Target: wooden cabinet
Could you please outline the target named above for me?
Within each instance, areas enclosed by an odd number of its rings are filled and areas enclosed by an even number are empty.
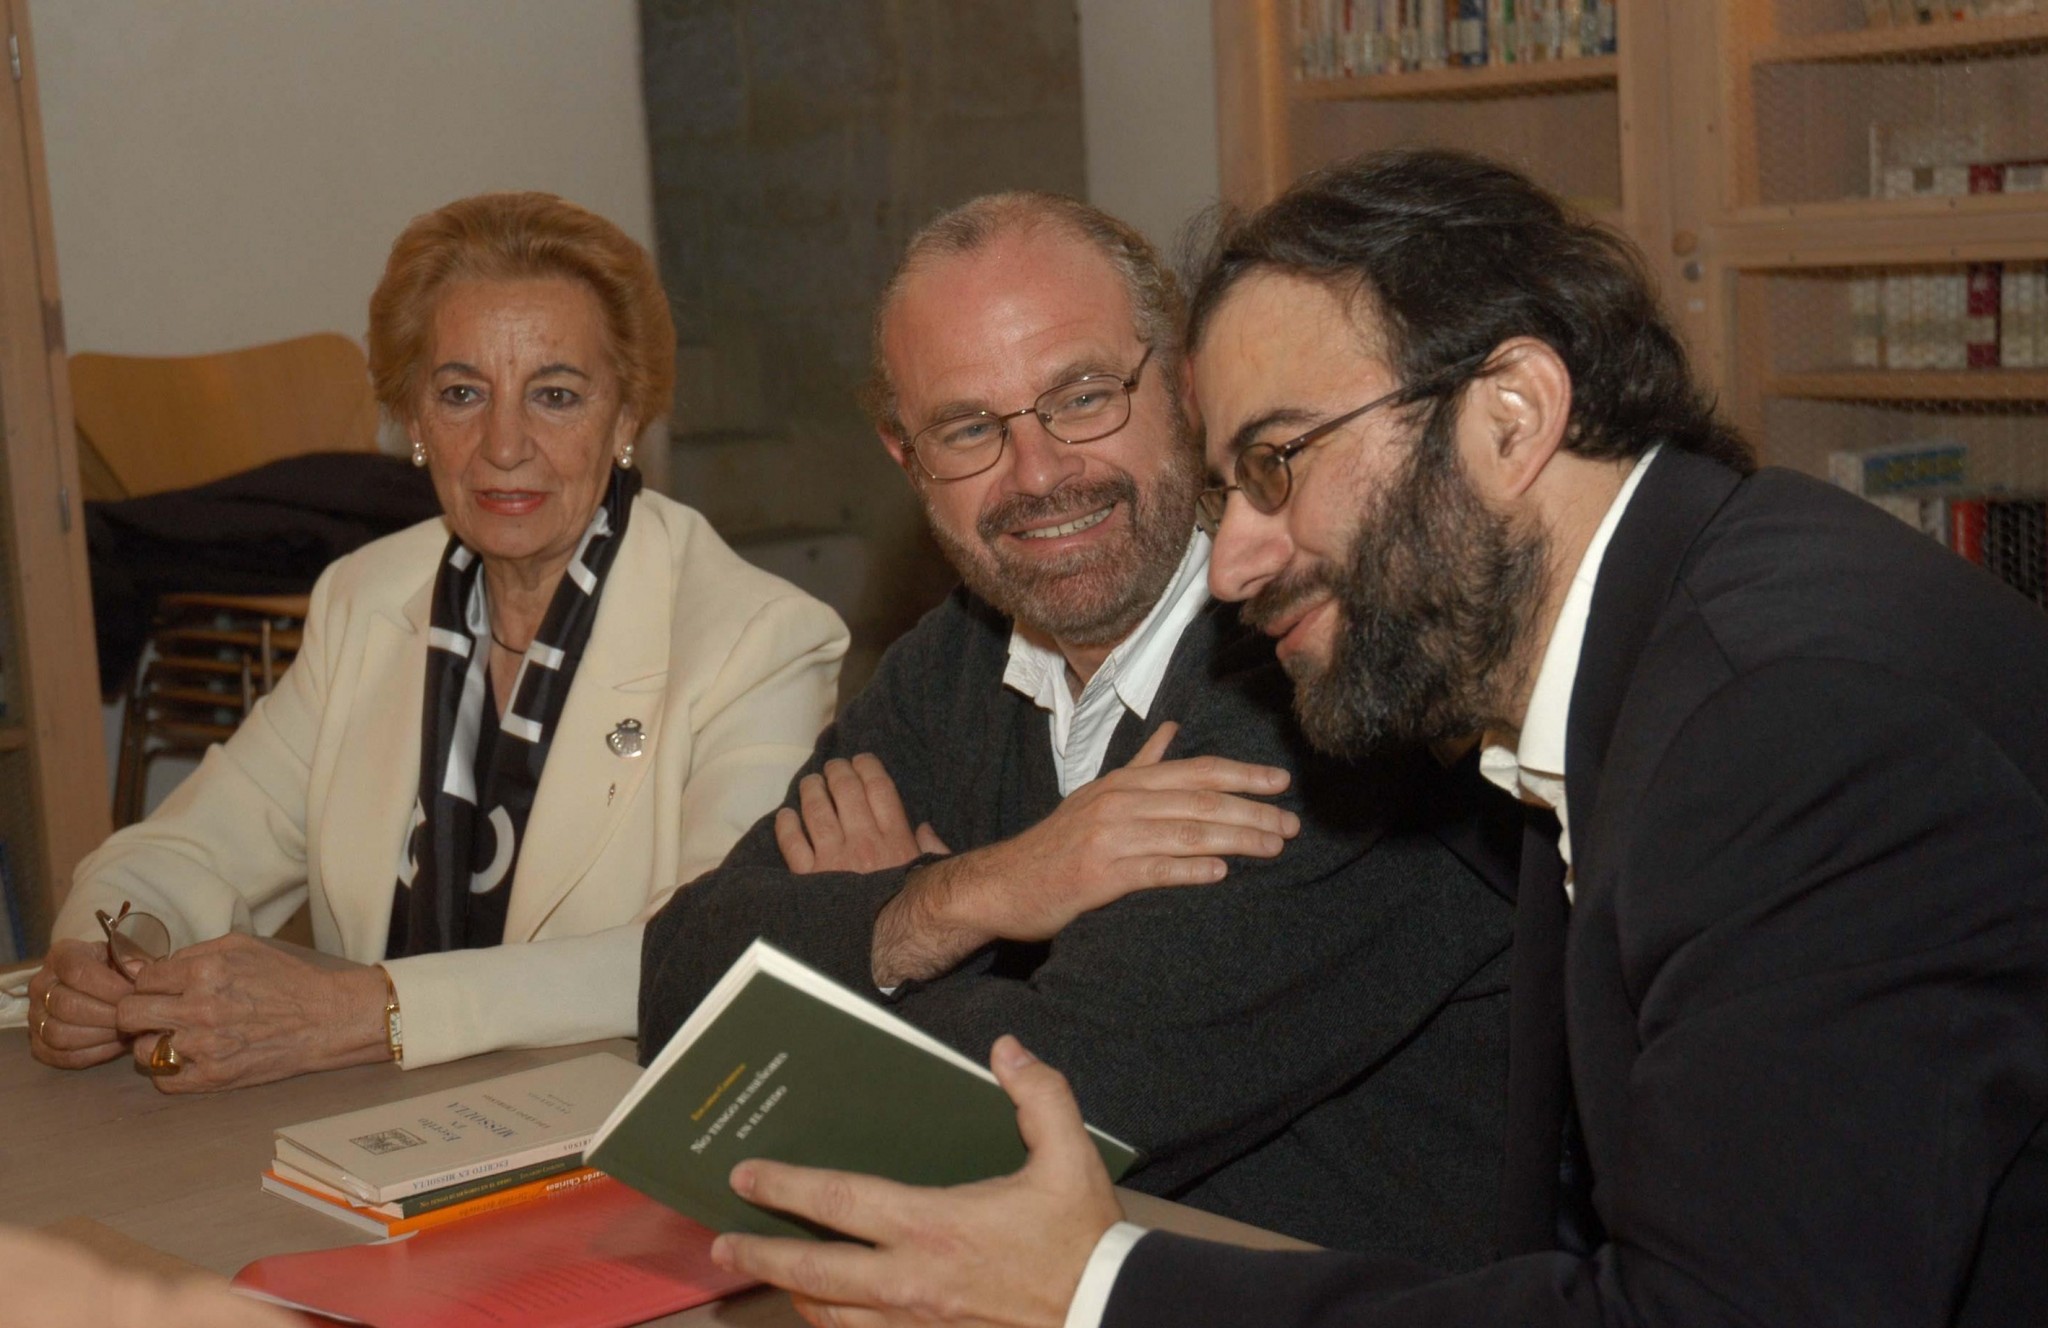
[[[5,845],[9,892],[8,947],[17,919],[24,951],[41,953],[58,898],[78,860],[109,832],[108,797],[80,499],[26,0],[0,0],[7,44],[4,95],[0,95],[0,428],[0,674],[0,842]]]
[[[1917,443],[1966,445],[1972,486],[2048,494],[2048,327],[1991,355],[2004,316],[1970,304],[1969,287],[2011,295],[2048,260],[2048,191],[2032,191],[2026,164],[2048,162],[2048,0],[1990,0],[1918,6],[1978,16],[1871,26],[1865,0],[1621,0],[1615,55],[1578,60],[1325,80],[1298,76],[1295,0],[1215,0],[1225,197],[1246,206],[1267,200],[1298,172],[1367,148],[1426,142],[1475,150],[1507,161],[1631,236],[1647,254],[1671,312],[1729,411],[1773,461],[1824,474],[1830,451]],[[2015,191],[1991,188],[1992,170],[2017,165]]]
[[[1669,242],[1664,0],[1621,0],[1616,52],[1559,58],[1336,77],[1303,77],[1297,0],[1214,0],[1213,13],[1217,53],[1222,193],[1229,203],[1251,207],[1268,200],[1296,175],[1371,148],[1417,145],[1453,146],[1477,151],[1514,165],[1594,217],[1623,230],[1654,253]]]
[[[2048,3],[2033,14],[1992,14],[1926,23],[1856,26],[1857,8],[1830,0],[1726,0],[1709,8],[1714,29],[1696,36],[1720,52],[1713,116],[1726,128],[1724,149],[1692,148],[1719,177],[1710,271],[1710,354],[1733,415],[1775,461],[1822,473],[1833,450],[1912,444],[1965,446],[1969,488],[2032,495],[2048,492],[2048,353],[2048,325],[2030,329],[2048,315],[2048,189]]]

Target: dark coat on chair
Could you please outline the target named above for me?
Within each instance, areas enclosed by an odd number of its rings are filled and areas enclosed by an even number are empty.
[[[1568,723],[1566,784],[1578,876],[1561,983],[1515,991],[1517,1037],[1558,1001],[1603,1243],[1583,1254],[1551,1249],[1440,1280],[1394,1258],[1243,1253],[1154,1233],[1137,1243],[1118,1280],[1105,1321],[1113,1328],[1525,1324],[1982,1326],[2048,1323],[2048,624],[2037,608],[1871,506],[1787,471],[1742,478],[1700,458],[1666,452],[1650,465],[1601,565]],[[1512,1194],[1543,1194],[1556,1171],[1561,1103],[1538,1092],[1511,1103]],[[1503,1213],[1504,1225],[1542,1226],[1556,1213]]]

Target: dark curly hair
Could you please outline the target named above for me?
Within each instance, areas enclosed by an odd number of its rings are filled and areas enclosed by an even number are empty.
[[[1269,269],[1327,282],[1362,314],[1376,315],[1389,362],[1418,399],[1436,398],[1435,432],[1455,417],[1455,388],[1478,373],[1489,352],[1511,338],[1527,336],[1548,344],[1568,367],[1574,392],[1565,448],[1587,458],[1627,458],[1658,442],[1713,458],[1745,474],[1756,468],[1753,451],[1692,377],[1683,345],[1664,317],[1640,255],[1628,241],[1570,213],[1559,201],[1516,171],[1474,155],[1433,148],[1374,152],[1306,176],[1264,209],[1222,224],[1195,287],[1186,344],[1195,347],[1223,299],[1243,276]]]

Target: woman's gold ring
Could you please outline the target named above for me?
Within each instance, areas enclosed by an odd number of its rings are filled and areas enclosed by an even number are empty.
[[[35,1038],[39,1041],[44,1040],[44,1032],[51,1017],[46,1007],[39,1022],[36,1025],[34,1031]]]
[[[51,1002],[57,983],[53,981],[41,994],[41,1003],[46,1022],[52,1015]]]
[[[185,1062],[172,1044],[172,1032],[167,1031],[160,1035],[147,1061],[147,1067],[150,1074],[159,1076],[177,1074]]]

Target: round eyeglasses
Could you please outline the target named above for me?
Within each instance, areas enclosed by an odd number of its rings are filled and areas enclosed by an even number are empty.
[[[109,966],[126,978],[133,976],[125,964],[144,964],[166,957],[170,951],[170,936],[164,924],[152,914],[132,911],[132,904],[125,900],[116,914],[110,915],[103,909],[95,910],[95,916],[107,938]]]
[[[909,450],[928,479],[943,482],[965,479],[988,470],[998,462],[1010,432],[1009,420],[1033,414],[1052,437],[1070,445],[1097,441],[1122,429],[1131,417],[1131,396],[1154,349],[1149,345],[1128,378],[1110,374],[1091,374],[1057,385],[1040,394],[1030,406],[1004,414],[979,411],[949,417],[920,430],[908,443]]]
[[[1231,492],[1240,492],[1255,511],[1268,515],[1278,512],[1292,495],[1291,459],[1347,424],[1389,404],[1411,404],[1454,391],[1487,357],[1479,356],[1453,366],[1432,382],[1399,388],[1322,423],[1292,439],[1278,443],[1257,443],[1245,447],[1237,454],[1233,469],[1234,484],[1207,487],[1198,495],[1196,511],[1197,525],[1213,539],[1220,530]]]

